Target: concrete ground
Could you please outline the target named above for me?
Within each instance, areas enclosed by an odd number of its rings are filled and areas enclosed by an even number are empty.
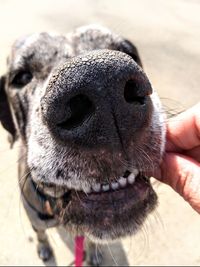
[[[198,102],[200,98],[200,76],[199,72],[200,52],[200,2],[196,0],[151,0],[112,0],[108,1],[104,0],[64,0],[50,1],[0,0],[0,74],[5,71],[6,56],[14,39],[28,33],[42,31],[50,31],[65,33],[75,27],[90,23],[99,23],[110,28],[134,42],[139,49],[144,65],[145,70],[152,84],[157,90],[167,110],[171,113],[176,113]],[[200,265],[200,216],[192,210],[187,203],[167,186],[156,183],[155,188],[159,196],[159,206],[157,210],[148,220],[143,230],[135,236],[105,247],[106,257],[105,265]],[[6,132],[0,127],[0,212],[0,265],[44,265],[37,257],[35,235],[27,218],[20,200],[20,196],[17,184],[17,150],[20,145],[16,144],[14,150],[9,149]],[[51,229],[49,233],[50,241],[55,250],[56,262],[51,262],[46,265],[67,265],[73,260],[72,241],[62,230]]]

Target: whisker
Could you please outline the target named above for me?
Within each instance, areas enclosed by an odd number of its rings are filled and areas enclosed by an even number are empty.
[[[25,236],[26,238],[27,234],[24,227],[22,219],[22,202],[23,202],[22,198],[22,194],[20,191],[19,205],[18,209],[19,207],[19,216],[20,224],[22,228],[24,236]]]
[[[26,177],[26,180],[25,178],[24,183],[20,189],[20,193],[19,198],[20,202],[19,200],[19,213],[20,223],[22,227],[24,234],[25,238],[27,235],[24,228],[22,220],[22,209],[21,209],[23,201],[23,189],[27,180],[28,176],[30,172],[30,171],[28,172],[19,179],[20,180],[22,181],[23,180],[21,179]]]
[[[143,247],[141,246],[139,253],[137,256],[138,259],[142,257],[142,254],[143,256],[145,252],[147,247],[149,247],[148,231],[147,230],[146,225],[146,221],[141,228],[141,232],[140,232],[142,237],[143,243]],[[141,244],[142,246],[142,243]]]
[[[108,242],[106,242],[106,244],[108,248],[108,250],[115,265],[115,266],[119,266],[115,258],[114,257],[111,249]]]
[[[132,237],[133,239],[132,235],[131,238],[130,236],[128,240],[129,240],[128,250],[127,248],[127,253],[126,254],[128,255],[133,251],[132,246],[132,240],[133,242]]]
[[[83,203],[82,200],[81,200],[79,195],[76,189],[74,189],[74,190],[76,194],[78,199],[79,199],[80,203]]]
[[[28,170],[24,175],[23,173],[23,177],[22,175],[18,180],[19,186],[21,183],[22,181],[23,183],[23,179],[26,178],[27,180],[29,173],[30,175],[33,168],[31,168],[29,169]],[[25,181],[26,183],[26,180]]]
[[[158,210],[156,209],[155,209],[152,215],[157,224],[164,230],[165,230],[165,226],[160,214]]]
[[[29,177],[27,177],[31,172],[31,170],[28,171],[28,172],[23,175],[23,176],[18,179],[18,183],[14,186],[13,185],[12,191],[13,189],[12,197],[14,195],[16,191],[15,191],[18,187],[20,191],[20,195],[21,193],[21,189],[19,185],[20,185],[23,180],[24,182],[24,178],[26,178],[25,181],[26,183],[26,179]]]
[[[98,244],[99,243],[95,244],[96,249],[95,250],[96,257],[98,262],[100,262],[98,255],[98,250],[102,256],[102,250],[100,249],[100,245],[98,248]]]

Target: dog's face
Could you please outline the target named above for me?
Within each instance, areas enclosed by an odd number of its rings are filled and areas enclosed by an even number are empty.
[[[156,204],[156,196],[145,174],[158,166],[163,153],[165,132],[163,124],[163,117],[159,100],[147,78],[140,66],[141,62],[136,49],[131,43],[105,29],[90,27],[82,27],[65,37],[43,33],[20,39],[13,46],[11,54],[8,60],[8,72],[1,80],[0,117],[3,125],[13,136],[18,135],[27,151],[27,165],[33,180],[43,192],[52,196],[56,199],[55,211],[61,222],[96,239],[115,239],[135,232],[142,224],[148,213],[153,210]]]

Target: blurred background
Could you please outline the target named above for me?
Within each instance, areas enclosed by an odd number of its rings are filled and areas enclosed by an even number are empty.
[[[164,106],[169,114],[175,114],[200,101],[200,44],[200,0],[139,0],[41,0],[28,1],[22,0],[0,0],[0,75],[6,71],[6,59],[13,41],[20,36],[30,33],[48,31],[64,34],[79,26],[94,23],[100,24],[109,28],[115,32],[122,35],[134,43],[137,47],[141,56],[145,71],[153,86],[158,91]],[[200,216],[192,210],[183,199],[166,186],[155,183],[155,189],[159,196],[159,205],[157,211],[149,217],[143,230],[135,236],[120,241],[115,244],[105,245],[106,259],[103,265],[193,265],[200,266]],[[17,145],[10,151],[6,132],[0,127],[0,260],[0,265],[40,265],[44,264],[38,259],[36,251],[36,238],[24,211],[20,198],[17,182]],[[49,233],[50,241],[55,251],[56,261],[47,263],[47,265],[68,265],[73,259],[72,249],[66,245],[70,238],[64,233],[60,239],[60,234],[63,230],[50,229]]]

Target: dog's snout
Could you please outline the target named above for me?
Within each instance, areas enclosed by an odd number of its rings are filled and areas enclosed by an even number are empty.
[[[133,126],[142,127],[150,111],[148,103],[148,96],[152,91],[151,86],[147,78],[141,69],[129,56],[121,52],[106,50],[96,50],[85,55],[72,58],[59,68],[52,76],[48,85],[45,96],[41,99],[42,112],[42,116],[45,123],[49,128],[51,133],[58,139],[66,142],[68,141],[89,146],[100,144],[107,144],[115,142],[120,139],[118,135],[123,135],[131,129],[132,133]]]

